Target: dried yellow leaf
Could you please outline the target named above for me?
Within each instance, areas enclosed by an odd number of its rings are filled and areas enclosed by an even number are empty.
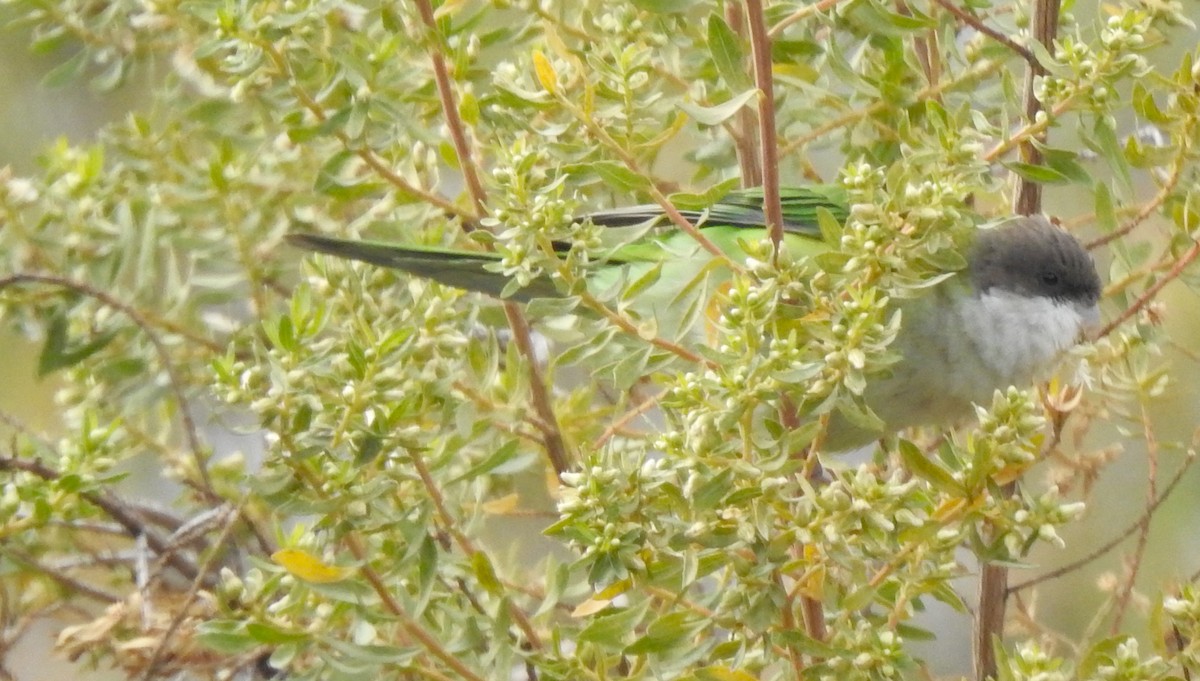
[[[330,583],[340,581],[348,577],[352,573],[352,569],[328,564],[312,553],[299,549],[282,549],[271,555],[272,560],[296,577],[311,583]]]

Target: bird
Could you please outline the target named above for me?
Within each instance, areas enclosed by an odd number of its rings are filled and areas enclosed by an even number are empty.
[[[901,310],[901,326],[888,350],[900,358],[885,371],[869,377],[862,398],[883,425],[873,429],[834,412],[827,425],[822,447],[831,452],[853,450],[908,427],[957,425],[974,415],[976,405],[989,405],[996,390],[1030,386],[1047,375],[1064,352],[1082,341],[1099,325],[1102,285],[1092,257],[1074,237],[1039,214],[1004,218],[989,228],[978,228],[966,250],[966,268],[950,274],[919,297],[894,303]],[[497,253],[346,239],[305,232],[289,233],[287,242],[302,249],[400,270],[450,286],[516,302],[564,296],[548,274],[518,286],[493,265],[501,260]],[[660,205],[640,205],[590,213],[580,217],[607,229],[658,223],[661,231],[616,249],[610,258],[593,264],[587,276],[588,289],[604,290],[653,266],[662,266],[657,283],[638,294],[648,299],[642,312],[660,318],[680,317],[674,297],[682,283],[709,270],[714,255],[700,247],[693,237],[671,225]],[[733,191],[704,209],[679,211],[732,261],[748,258],[744,245],[767,237],[766,218],[761,187]],[[846,190],[835,184],[780,189],[786,247],[811,256],[828,248],[821,239],[818,214],[823,210],[840,223],[850,214]]]

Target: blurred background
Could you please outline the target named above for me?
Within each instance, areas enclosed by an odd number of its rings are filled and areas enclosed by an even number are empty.
[[[38,55],[30,50],[30,33],[10,24],[7,6],[0,9],[0,36],[0,78],[5,94],[0,99],[0,167],[9,167],[14,176],[37,175],[39,150],[63,137],[72,144],[90,143],[105,124],[148,102],[150,74],[142,74],[114,92],[97,93],[80,80],[52,88],[42,84],[49,73],[72,56],[70,47]],[[53,438],[58,423],[53,396],[56,386],[53,379],[41,380],[37,375],[39,344],[5,326],[0,327],[0,340],[4,361],[0,361],[0,411]],[[122,678],[117,673],[86,670],[52,653],[56,633],[61,625],[56,622],[36,622],[9,650],[0,650],[3,667],[19,681],[75,678],[98,681]],[[0,422],[0,440],[8,441],[9,428]],[[3,599],[8,588],[0,592]]]
[[[0,167],[8,166],[14,175],[38,174],[38,150],[64,137],[72,145],[91,143],[104,125],[132,109],[149,105],[148,86],[157,76],[150,68],[135,73],[128,83],[114,92],[96,93],[80,78],[54,88],[44,84],[47,75],[72,56],[69,47],[41,55],[30,52],[28,35],[18,28],[0,31],[0,81],[6,88],[0,100]],[[1096,449],[1116,440],[1127,444],[1115,463],[1104,471],[1089,498],[1087,516],[1064,533],[1066,549],[1040,547],[1030,558],[1036,569],[1012,573],[1015,584],[1086,555],[1136,522],[1146,506],[1148,465],[1141,433],[1125,434],[1097,429],[1086,445]],[[1190,340],[1181,346],[1163,348],[1162,360],[1171,379],[1161,397],[1143,406],[1152,414],[1159,440],[1191,442],[1200,417],[1200,298],[1178,283],[1166,288],[1159,309],[1170,338]],[[1144,635],[1145,603],[1156,600],[1162,590],[1194,576],[1200,567],[1200,534],[1193,529],[1200,509],[1200,471],[1191,470],[1171,499],[1160,508],[1149,533],[1146,558],[1138,568],[1140,593],[1135,594],[1126,623],[1127,632]],[[1122,575],[1136,536],[1129,536],[1115,551],[1041,588],[1034,604],[1042,622],[1058,630],[1069,640],[1085,635],[1098,608],[1108,596],[1106,575]],[[56,383],[36,377],[38,342],[3,329],[0,338],[6,361],[0,363],[0,410],[53,438],[57,424],[53,395]],[[20,681],[64,678],[117,679],[115,672],[82,670],[52,653],[57,622],[42,622],[28,629],[13,648],[4,652],[3,666]],[[966,616],[936,608],[920,623],[939,633],[939,639],[921,646],[934,674],[953,676],[970,672],[970,628]],[[1046,192],[1046,212],[1072,214],[1091,201],[1083,192],[1050,187]],[[1187,454],[1181,451],[1161,451],[1158,476],[1160,490]],[[1172,63],[1179,64],[1179,54],[1196,46],[1195,30],[1184,28],[1171,40],[1179,46]],[[973,600],[974,577],[963,579],[963,591]],[[1106,258],[1102,252],[1097,255],[1103,275]],[[1035,484],[1041,481],[1041,470],[1030,473]],[[0,24],[8,23],[0,7]],[[0,438],[8,428],[0,423]]]

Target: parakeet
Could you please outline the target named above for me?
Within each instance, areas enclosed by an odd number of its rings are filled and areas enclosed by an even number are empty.
[[[932,287],[925,295],[895,303],[901,311],[901,328],[889,349],[901,358],[886,371],[872,376],[862,396],[884,425],[881,429],[866,428],[835,413],[829,422],[823,446],[833,452],[862,446],[886,433],[917,425],[945,425],[962,420],[973,412],[972,404],[989,404],[995,390],[1011,386],[1026,387],[1050,369],[1063,352],[1079,342],[1099,320],[1100,279],[1090,256],[1076,239],[1041,216],[1018,216],[977,232],[966,252],[968,267]],[[662,266],[655,285],[639,293],[640,313],[663,319],[679,317],[674,295],[687,282],[711,270],[712,253],[700,247],[694,238],[671,225],[658,204],[595,212],[580,218],[605,227],[626,227],[656,222],[663,226],[642,239],[617,248],[608,259],[594,264],[587,275],[588,288],[600,292],[648,267]],[[500,261],[496,253],[341,239],[314,234],[293,233],[288,242],[305,249],[397,269],[447,285],[498,297],[508,287],[510,300],[519,302],[562,295],[548,274],[516,289],[504,274],[486,266]],[[745,244],[763,240],[767,234],[761,189],[736,190],[702,211],[680,211],[733,262],[746,261]],[[840,223],[849,212],[845,190],[834,185],[782,189],[785,246],[800,258],[825,251],[818,224],[818,210],[825,210]]]

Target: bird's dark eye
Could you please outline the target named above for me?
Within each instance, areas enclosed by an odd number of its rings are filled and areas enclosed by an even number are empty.
[[[1041,281],[1044,285],[1051,286],[1057,286],[1060,280],[1059,276],[1056,272],[1050,271],[1043,271],[1040,276]]]

